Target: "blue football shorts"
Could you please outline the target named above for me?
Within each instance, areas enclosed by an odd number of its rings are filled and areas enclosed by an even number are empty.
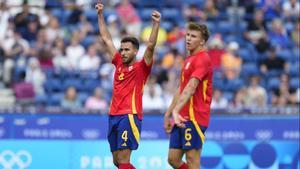
[[[194,124],[192,121],[189,121],[185,122],[186,127],[184,128],[180,128],[176,125],[173,126],[170,136],[170,139],[169,148],[176,149],[190,150],[193,149],[201,149],[204,142],[205,138],[204,134],[207,127],[200,126],[195,122]]]
[[[138,148],[140,138],[141,126],[141,120],[138,119],[137,115],[129,114],[125,114],[127,115],[123,115],[109,116],[109,123],[108,140],[110,147],[111,152],[115,152],[114,151],[126,149],[135,150]]]

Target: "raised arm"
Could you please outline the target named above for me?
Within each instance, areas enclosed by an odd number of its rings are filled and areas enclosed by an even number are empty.
[[[152,29],[145,53],[144,54],[144,59],[147,65],[149,65],[151,64],[153,59],[153,55],[157,39],[158,35],[159,28],[160,24],[161,14],[157,11],[153,11],[151,17],[152,15]]]
[[[182,108],[187,102],[194,94],[198,85],[199,85],[199,80],[196,78],[191,78],[188,83],[183,90],[178,99],[174,108],[173,109],[172,114],[174,119],[174,123],[178,126],[181,127],[185,127],[183,122],[184,122],[187,120],[185,119],[179,115],[179,113]]]
[[[110,58],[112,61],[117,50],[114,45],[110,34],[107,28],[103,14],[104,5],[100,3],[97,3],[95,7],[97,9],[98,17],[98,22],[100,30],[100,36],[104,42],[108,49],[109,54],[110,56]]]

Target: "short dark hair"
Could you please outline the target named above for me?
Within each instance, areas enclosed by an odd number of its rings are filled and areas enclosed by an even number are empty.
[[[139,42],[137,38],[133,37],[124,37],[121,41],[121,43],[125,43],[128,42],[132,43],[132,44],[138,51],[139,47]]]
[[[205,41],[206,42],[208,41],[210,34],[207,26],[203,24],[199,24],[194,22],[190,22],[187,27],[189,30],[193,30],[198,31],[200,32],[202,37]]]

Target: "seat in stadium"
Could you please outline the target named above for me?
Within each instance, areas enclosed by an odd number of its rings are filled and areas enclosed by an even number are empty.
[[[177,21],[182,19],[181,13],[177,11],[179,10],[176,8],[163,8],[162,11],[162,19],[165,20],[173,22],[177,22]]]
[[[77,96],[78,96],[79,101],[84,105],[88,97],[90,96],[89,93],[85,92],[78,92]]]
[[[300,70],[299,72],[300,68],[300,63],[298,62],[289,62],[289,69],[288,73],[290,77],[296,77],[300,76]]]
[[[38,105],[46,105],[47,103],[48,98],[47,95],[36,95],[35,98],[35,103]]]
[[[228,21],[218,21],[218,32],[219,32],[223,35],[231,34],[232,33],[236,31],[236,28],[234,24]]]
[[[286,61],[293,61],[294,57],[293,59],[294,56],[291,50],[289,49],[281,49],[283,50],[279,50],[277,54],[278,56],[279,57],[285,60]]]
[[[138,1],[137,2],[137,6],[138,6],[140,10],[145,10],[142,8],[151,8],[160,9],[161,5],[162,5],[162,1],[160,0],[140,0]]]
[[[257,60],[257,58],[254,52],[251,51],[247,48],[240,48],[238,51],[238,55],[242,58],[243,62],[251,62],[255,63]]]
[[[224,90],[223,95],[229,102],[233,100],[234,98],[234,93],[233,92],[225,91]]]
[[[83,14],[87,19],[88,21],[93,22],[97,22],[98,21],[98,17],[97,12],[96,12],[93,10],[85,10]]]
[[[270,79],[270,78],[279,77],[283,72],[283,70],[269,70],[266,74],[265,78]]]
[[[267,88],[270,90],[278,89],[280,84],[280,79],[276,77],[272,77],[274,78],[270,78],[268,81]]]
[[[69,87],[72,86],[76,88],[78,90],[82,90],[83,88],[83,84],[81,80],[79,79],[81,78],[70,78],[65,80],[64,80],[62,84],[63,90],[65,90]]]
[[[298,77],[294,77],[296,78],[292,78],[289,82],[289,84],[290,88],[295,89],[296,89],[300,88],[300,78]]]
[[[48,95],[47,104],[49,106],[60,106],[60,103],[61,101],[64,97],[64,92],[55,92],[57,93],[53,93]]]
[[[242,88],[244,85],[244,81],[241,79],[238,78],[236,79],[226,81],[224,85],[225,85],[225,87],[226,91],[235,92]]]
[[[101,85],[100,80],[92,79],[86,79],[83,84],[83,91],[85,91],[91,93],[93,92],[95,88]]]
[[[63,90],[62,85],[62,83],[60,79],[52,78],[50,79],[49,79],[45,82],[44,87],[47,93],[52,92],[62,91]]]
[[[257,64],[255,63],[245,63],[242,65],[241,76],[244,78],[246,78],[250,76],[257,75],[259,74],[259,70]]]
[[[154,9],[155,8],[145,8],[139,11],[140,15],[141,18],[143,22],[150,21],[151,20],[151,16],[152,12]]]
[[[82,40],[81,45],[85,48],[89,48],[87,47],[95,42],[95,37],[93,35],[89,35],[87,36]]]

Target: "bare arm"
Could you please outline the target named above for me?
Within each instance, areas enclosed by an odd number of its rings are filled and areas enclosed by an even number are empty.
[[[185,127],[183,123],[183,122],[187,121],[179,115],[179,112],[182,108],[187,102],[194,94],[198,86],[200,81],[196,78],[191,78],[181,94],[180,95],[176,104],[172,112],[172,113],[174,120],[175,124],[180,127]]]
[[[159,28],[160,24],[161,14],[157,11],[153,11],[152,14],[152,23],[153,21],[152,29],[147,46],[146,50],[144,54],[144,59],[147,65],[149,65],[151,64],[153,59],[153,55],[157,39],[158,35]]]
[[[180,90],[178,87],[178,90],[177,90],[175,95],[174,96],[170,106],[169,107],[165,114],[165,118],[169,118],[170,117],[175,106],[179,98],[180,94]]]
[[[166,132],[166,133],[170,133],[172,129],[172,125],[171,122],[170,117],[175,106],[180,95],[180,90],[179,87],[175,95],[174,96],[170,106],[169,107],[165,114],[164,119],[164,128]]]
[[[103,12],[104,5],[100,3],[97,3],[95,7],[97,9],[98,17],[98,22],[100,30],[100,35],[101,37],[108,49],[109,55],[111,60],[113,60],[114,56],[117,51],[117,50],[114,45],[110,34],[108,30],[104,19]]]

